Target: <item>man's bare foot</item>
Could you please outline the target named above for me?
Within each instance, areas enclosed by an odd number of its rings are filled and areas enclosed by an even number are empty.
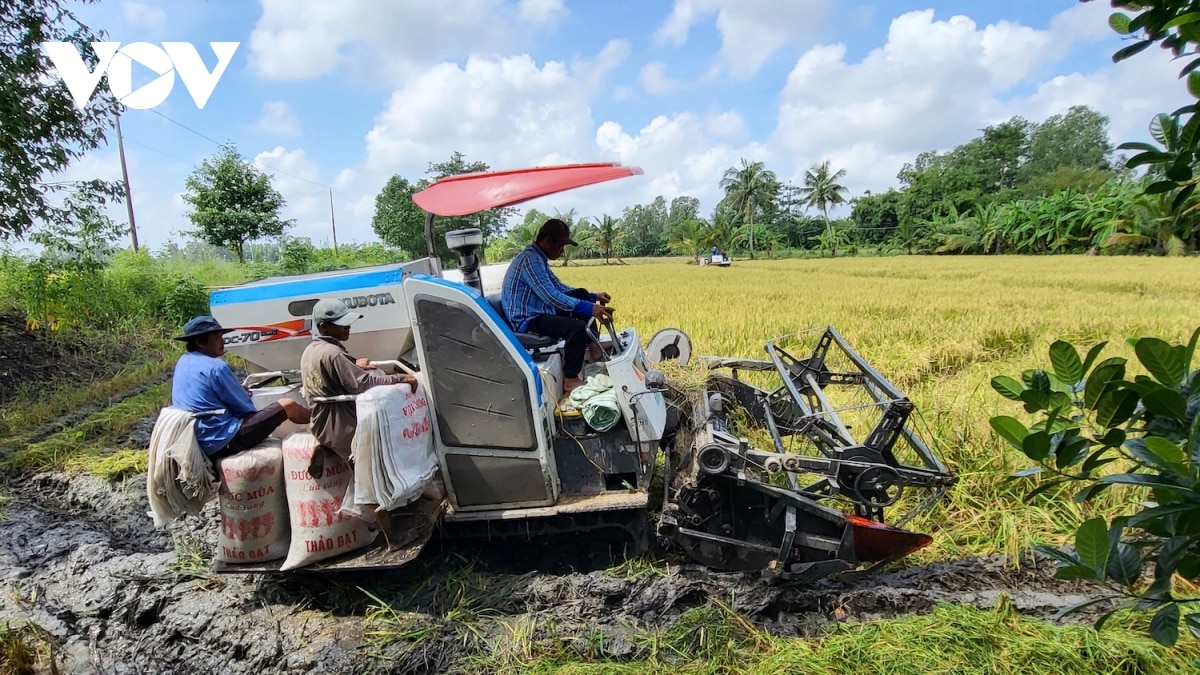
[[[416,537],[415,526],[412,518],[407,514],[402,513],[393,515],[391,512],[382,510],[372,510],[376,523],[384,537],[387,550],[392,551],[399,550],[411,544]],[[371,505],[370,509],[376,508]]]
[[[314,448],[307,471],[310,476],[313,480],[319,480],[323,476],[325,460],[329,452],[325,447],[319,445]]]
[[[603,356],[603,352],[598,344],[594,343],[588,343],[588,354],[590,361],[597,362],[601,360]]]
[[[585,382],[582,378],[576,377],[574,378],[565,378],[563,384],[564,393],[570,393],[575,389],[583,385]]]

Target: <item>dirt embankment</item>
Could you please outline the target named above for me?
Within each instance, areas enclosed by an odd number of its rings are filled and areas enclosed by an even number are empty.
[[[95,335],[85,336],[73,335],[68,339],[59,339],[28,330],[25,319],[17,314],[0,312],[0,407],[10,403],[20,395],[57,382],[101,379],[109,376],[119,370],[135,350],[135,346],[115,336]]]
[[[931,610],[936,603],[954,602],[989,608],[1005,593],[1019,612],[1041,618],[1084,598],[1081,587],[1052,581],[1052,564],[1013,570],[997,559],[969,559],[914,568],[852,582],[827,581],[803,588],[769,586],[749,576],[715,573],[693,565],[677,565],[632,576],[606,571],[562,571],[571,556],[547,556],[545,546],[518,546],[433,540],[419,561],[400,571],[327,575],[303,574],[272,578],[254,575],[212,576],[205,568],[215,540],[215,502],[203,517],[177,522],[164,532],[151,528],[143,476],[117,486],[92,477],[42,474],[8,487],[9,497],[0,526],[0,578],[8,592],[0,595],[0,623],[13,619],[37,622],[58,641],[58,663],[69,673],[283,673],[446,672],[462,666],[462,657],[511,639],[513,627],[525,623],[543,632],[551,623],[557,637],[569,640],[604,634],[603,656],[630,659],[645,655],[633,632],[668,626],[688,610],[718,599],[763,629],[778,635],[814,635],[835,620],[884,618]],[[366,591],[390,604],[395,613],[367,621],[372,602]],[[377,630],[410,636],[383,646],[371,640]],[[569,555],[571,542],[557,543]]]

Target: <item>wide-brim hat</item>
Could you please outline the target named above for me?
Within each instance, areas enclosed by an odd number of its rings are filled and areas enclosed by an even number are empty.
[[[233,332],[237,329],[229,329],[223,328],[217,320],[210,316],[201,316],[192,319],[185,324],[183,328],[183,333],[173,339],[181,341],[185,341],[189,339],[214,332],[227,333]]]

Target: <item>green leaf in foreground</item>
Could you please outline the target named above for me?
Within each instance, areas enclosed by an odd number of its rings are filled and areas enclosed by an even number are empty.
[[[1051,346],[1049,352],[1051,363],[1055,374],[1059,379],[1068,384],[1073,385],[1082,379],[1083,374],[1081,361],[1077,351],[1070,343],[1058,339]]]
[[[1104,519],[1097,517],[1085,521],[1079,528],[1076,535],[1076,550],[1081,562],[1099,574],[1104,572],[1106,567],[1109,553],[1109,547],[1107,526]]]
[[[1013,378],[1008,376],[996,376],[991,381],[991,386],[1002,396],[1010,400],[1019,401],[1023,387],[1020,382]]]
[[[1150,630],[1151,635],[1156,642],[1168,647],[1172,647],[1177,643],[1180,614],[1179,606],[1173,602],[1164,606],[1159,610],[1151,621]]]
[[[1192,613],[1187,616],[1185,621],[1187,626],[1193,637],[1200,639],[1200,613]]]
[[[1021,449],[1024,439],[1029,435],[1029,431],[1021,422],[1010,416],[1000,416],[991,418],[990,424],[995,431],[1003,438],[1011,443],[1016,449]]]
[[[1186,375],[1186,365],[1166,341],[1158,338],[1147,337],[1138,340],[1135,347],[1135,352],[1143,366],[1161,383],[1174,389],[1178,389]]]

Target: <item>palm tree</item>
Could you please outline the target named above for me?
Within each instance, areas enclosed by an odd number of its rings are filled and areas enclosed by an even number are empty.
[[[780,184],[775,173],[766,169],[762,161],[750,163],[742,157],[742,168],[731,167],[727,169],[719,185],[726,193],[726,199],[740,212],[745,214],[745,224],[752,227],[755,208],[767,206],[780,190]],[[753,231],[751,227],[750,234],[750,257],[754,259],[754,250]]]
[[[819,165],[807,171],[805,177],[805,186],[799,189],[806,206],[819,208],[823,213],[826,224],[829,243],[831,247],[831,257],[836,257],[836,245],[831,223],[828,216],[828,206],[845,203],[844,195],[846,188],[836,182],[847,174],[843,168],[832,174],[829,161],[827,160]]]
[[[693,256],[693,262],[698,265],[702,252],[708,247],[709,225],[706,221],[699,219],[689,219],[678,226],[668,243],[669,249]]]
[[[744,224],[740,226],[735,222],[736,214],[732,213],[726,209],[718,208],[714,214],[712,222],[708,229],[704,242],[706,247],[715,247],[727,253],[735,248],[739,244],[746,239],[748,230]]]
[[[585,220],[581,220],[572,230],[571,237],[577,242],[578,246],[568,246],[564,248],[562,266],[568,266],[571,260],[577,252],[590,253],[599,252],[597,229]]]
[[[598,218],[591,218],[595,223],[595,238],[594,245],[596,251],[603,255],[606,265],[609,264],[609,259],[613,254],[615,250],[620,231],[620,219],[606,214]]]

